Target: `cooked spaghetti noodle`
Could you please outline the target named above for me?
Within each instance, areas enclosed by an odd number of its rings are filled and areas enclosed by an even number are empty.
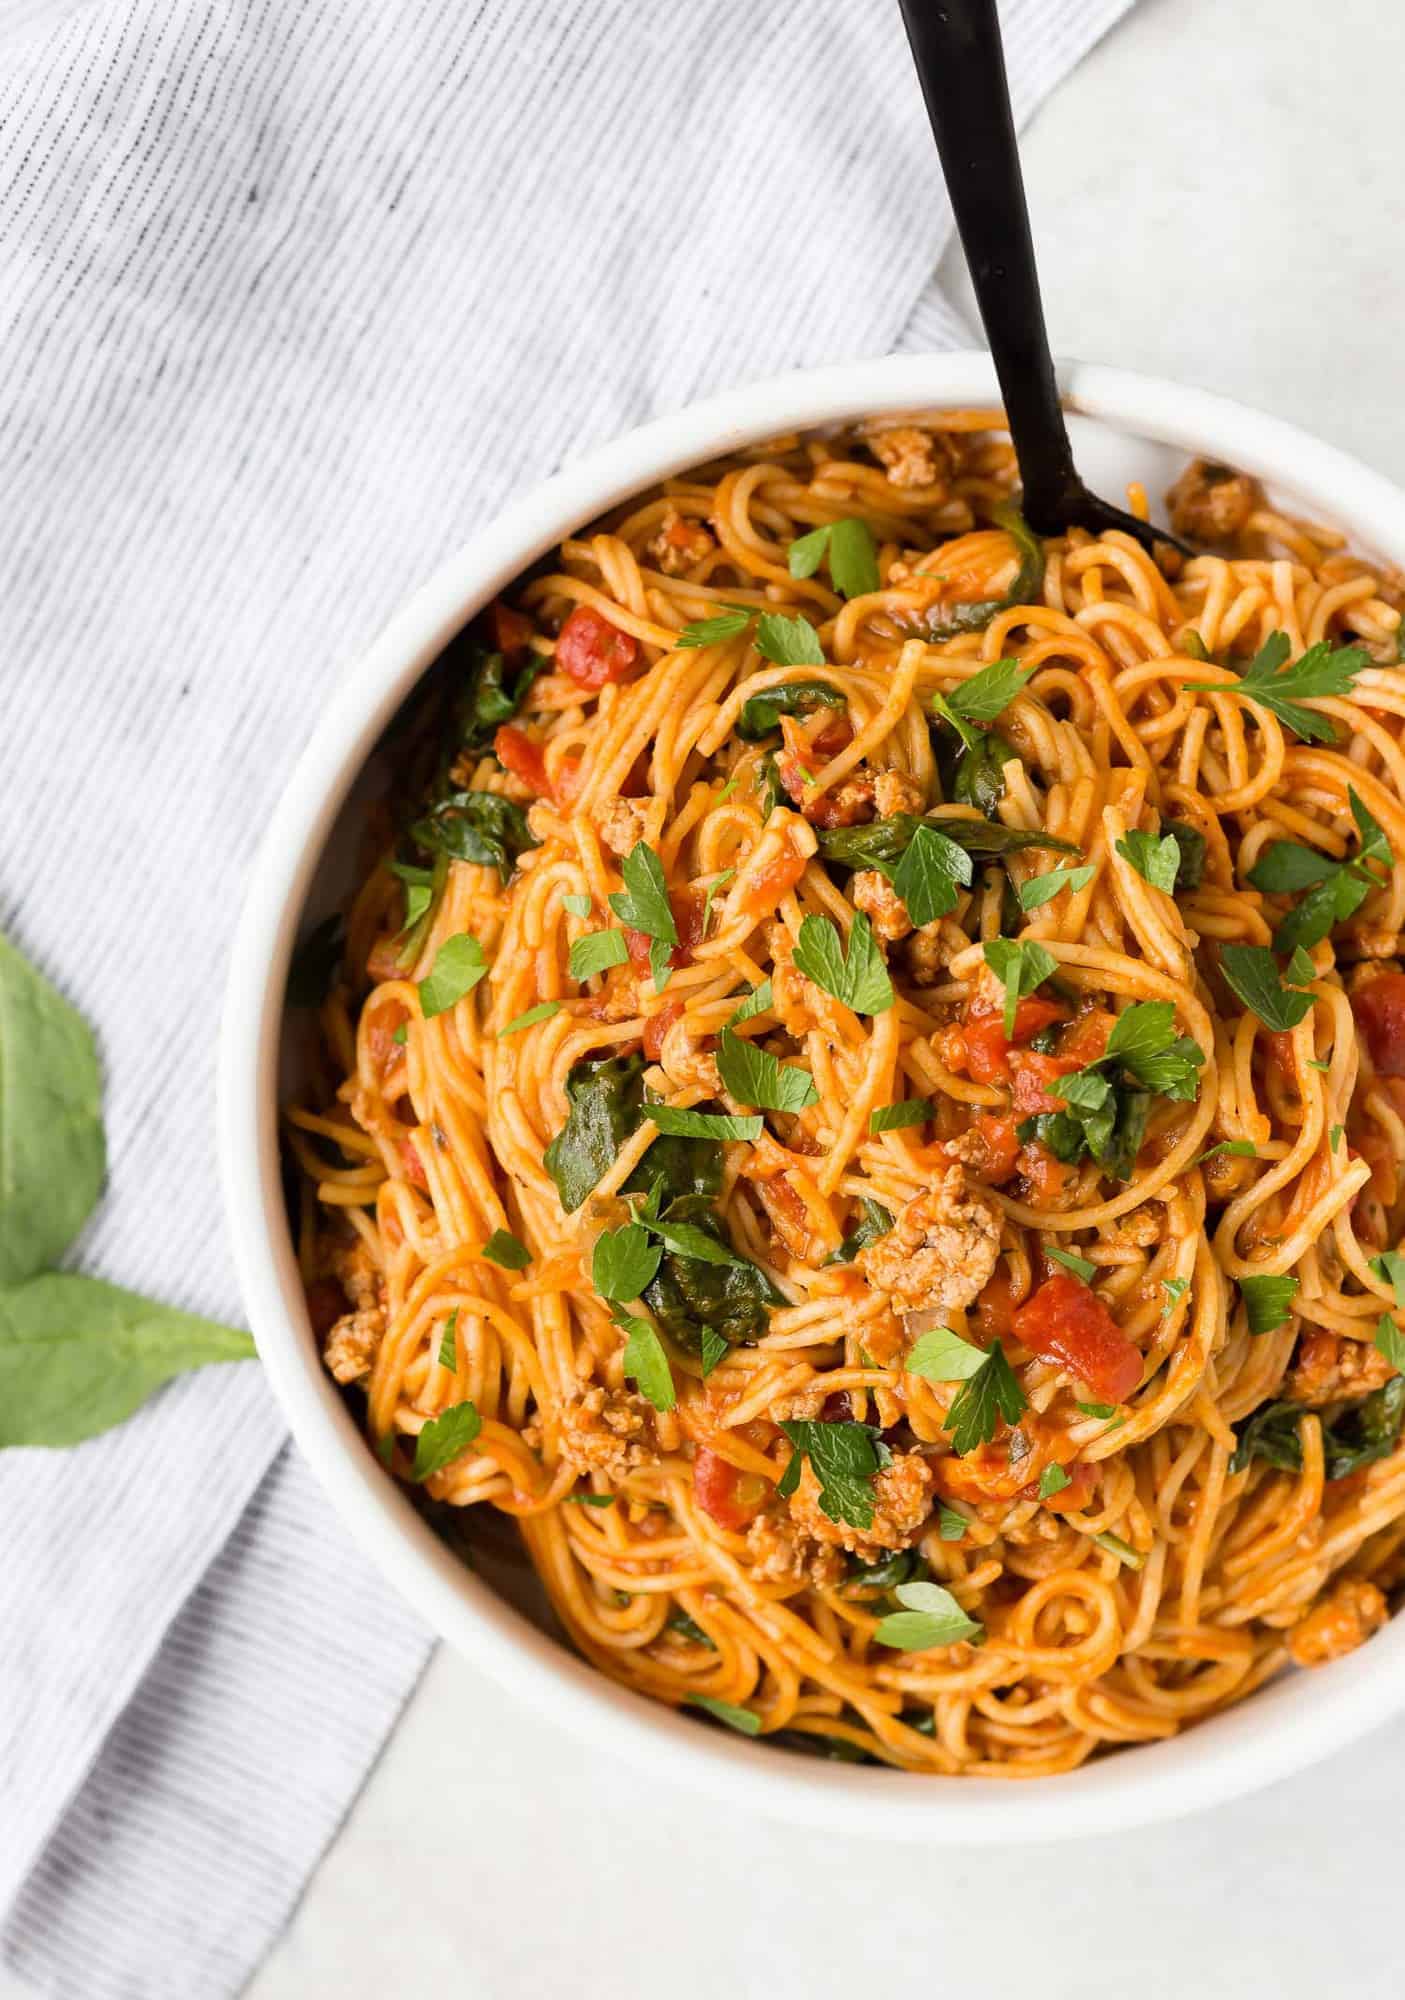
[[[1037,544],[1008,510],[1016,469],[997,412],[964,411],[776,441],[655,490],[567,543],[454,645],[443,670],[459,700],[439,764],[373,814],[371,858],[319,1016],[325,1087],[286,1115],[303,1187],[301,1250],[314,1325],[390,1471],[442,1509],[486,1505],[513,1517],[567,1635],[586,1658],[629,1687],[791,1744],[924,1772],[1031,1776],[1068,1770],[1099,1749],[1163,1737],[1249,1693],[1289,1662],[1333,1658],[1378,1626],[1405,1565],[1402,1188],[1405,1153],[1405,745],[1399,585],[1220,467],[1192,466],[1171,498],[1176,524],[1215,553],[1154,559],[1120,533]]]

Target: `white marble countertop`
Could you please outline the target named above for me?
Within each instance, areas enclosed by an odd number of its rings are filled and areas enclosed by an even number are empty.
[[[370,2000],[447,1988],[492,2000],[527,2000],[561,1990],[583,2000],[749,1996],[791,2000],[904,1987],[943,1992],[1016,1976],[1043,2000],[1125,2000],[1130,1976],[1177,1997],[1344,1992],[1364,2000],[1401,1990],[1391,1913],[1399,1899],[1399,1795],[1405,1767],[1405,1720],[1314,1772],[1218,1813],[1115,1839],[991,1854],[852,1842],[736,1818],[663,1782],[653,1783],[530,1717],[460,1660],[441,1653],[285,1937],[249,1990],[250,2000]],[[1373,0],[1146,0],[1043,110],[1024,151],[1054,343],[1065,352],[1175,376],[1274,410],[1405,479],[1405,412],[1399,355],[1405,324],[1405,13]],[[19,1993],[0,1973],[0,2000]]]

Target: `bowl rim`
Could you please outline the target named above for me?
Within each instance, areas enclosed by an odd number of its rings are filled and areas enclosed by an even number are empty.
[[[287,965],[311,880],[347,791],[397,704],[463,620],[562,537],[651,482],[771,434],[901,411],[999,403],[990,357],[963,351],[846,362],[753,383],[684,407],[587,453],[506,506],[408,598],[334,689],[279,798],[250,872],[228,966],[218,1062],[217,1116],[221,1179],[235,1262],[260,1357],[293,1436],[349,1533],[432,1630],[545,1718],[646,1769],[731,1804],[839,1833],[965,1844],[1067,1838],[1157,1822],[1249,1792],[1323,1758],[1405,1707],[1405,1616],[1332,1668],[1272,1683],[1240,1705],[1167,1742],[1144,1744],[1031,1784],[965,1776],[903,1784],[888,1772],[771,1753],[621,1687],[552,1640],[453,1558],[376,1463],[315,1353],[284,1220],[277,1143],[277,1059]],[[1222,456],[1293,493],[1363,546],[1405,567],[1405,495],[1382,476],[1292,425],[1215,394],[1129,371],[1069,360],[1058,365],[1066,407],[1150,442]]]

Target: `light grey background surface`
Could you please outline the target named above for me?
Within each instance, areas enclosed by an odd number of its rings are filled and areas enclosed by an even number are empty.
[[[938,1992],[1026,1989],[1043,2000],[1335,1993],[1373,2000],[1402,1990],[1393,1918],[1399,1905],[1399,1796],[1405,1772],[1405,1721],[1311,1774],[1218,1813],[1115,1839],[985,1853],[855,1843],[737,1819],[664,1783],[653,1783],[536,1722],[459,1660],[441,1654],[286,1938],[250,1990],[251,2000],[374,2000],[451,1985],[478,2000],[533,2000],[560,1990],[583,2000],[807,2000],[903,1987]],[[1371,0],[1146,0],[1039,115],[1024,148],[1054,340],[1066,352],[1176,376],[1279,412],[1405,480],[1400,354],[1405,318],[1405,12]],[[21,1992],[0,1973],[0,2000]]]

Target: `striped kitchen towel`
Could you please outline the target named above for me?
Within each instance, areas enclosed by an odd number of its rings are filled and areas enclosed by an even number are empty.
[[[798,365],[963,337],[929,282],[950,222],[894,0],[282,0],[0,0],[0,302],[8,332],[0,408],[0,609],[6,728],[0,775],[0,924],[97,1024],[105,1067],[111,1186],[78,1252],[86,1269],[230,1320],[240,1311],[220,1226],[210,1090],[226,947],[245,863],[330,684],[404,594],[506,498],[583,448],[710,389]],[[294,1454],[253,1364],[175,1383],[122,1429],[66,1454],[13,1451],[0,1460],[0,1937],[9,1960],[40,1992],[96,2000],[202,2000],[238,1991],[285,1920],[421,1671],[430,1640],[346,1540]],[[1010,0],[1005,10],[1016,111],[1024,116],[1130,0]]]

